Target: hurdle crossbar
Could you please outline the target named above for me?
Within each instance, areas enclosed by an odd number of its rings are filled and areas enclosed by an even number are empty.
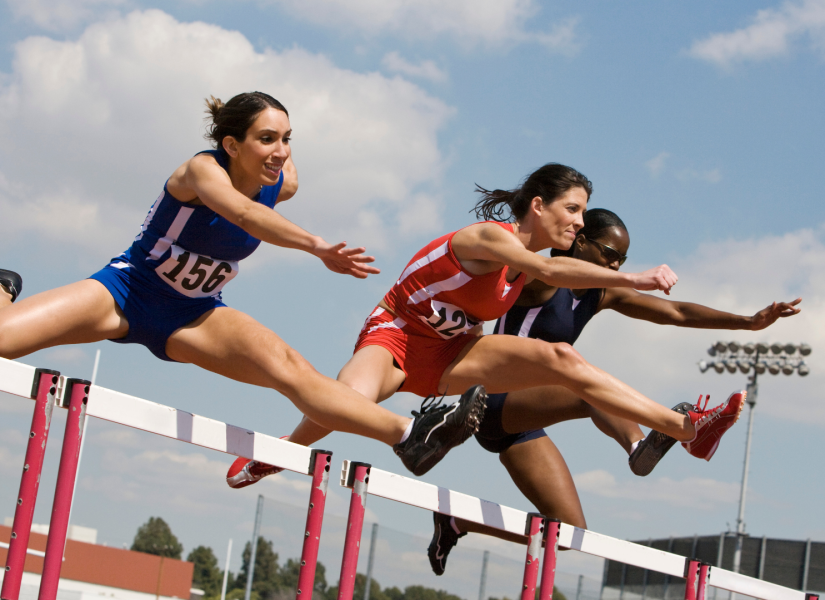
[[[528,513],[475,497],[375,468],[369,468],[368,486],[362,493],[384,498],[423,509],[444,514],[523,536]],[[558,547],[572,550],[685,579],[690,561],[682,556],[561,523],[559,528]],[[719,568],[705,566],[700,581],[702,594],[705,584],[732,592],[766,600],[808,600],[810,594]],[[353,488],[353,465],[362,464],[344,460],[340,485]],[[545,566],[549,566],[549,557],[545,554]]]
[[[114,423],[232,455],[242,456],[313,477],[297,593],[299,599],[303,589],[312,592],[332,455],[329,451],[313,449],[243,428],[94,385],[84,381],[59,377],[59,382],[52,391],[52,397],[57,406],[68,409],[70,417],[67,421],[56,490],[39,600],[54,600],[57,592],[57,583],[68,523],[68,516],[77,467],[77,456],[85,418],[91,416]],[[33,386],[40,370],[14,361],[0,359],[0,391],[27,398],[33,398]],[[2,600],[18,600],[19,590],[7,593],[4,585]],[[49,564],[55,565],[55,573],[50,572]]]

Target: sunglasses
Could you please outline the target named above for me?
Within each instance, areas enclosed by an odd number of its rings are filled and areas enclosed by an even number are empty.
[[[623,255],[615,249],[607,245],[585,237],[588,242],[598,246],[603,257],[611,264],[614,262],[618,262],[619,266],[623,265],[627,259],[627,255]]]

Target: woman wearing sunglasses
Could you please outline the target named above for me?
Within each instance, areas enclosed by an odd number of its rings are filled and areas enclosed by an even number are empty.
[[[636,422],[615,416],[579,399],[574,392],[560,386],[545,386],[504,394],[490,394],[477,439],[481,446],[497,454],[517,486],[541,513],[585,529],[586,523],[572,477],[563,458],[542,428],[573,419],[590,418],[601,431],[613,438],[628,452],[630,468],[637,475],[646,476],[676,442],[674,438],[653,430],[646,438]],[[797,314],[800,298],[788,303],[774,303],[752,316],[739,316],[696,304],[670,300],[625,288],[586,289],[574,290],[550,286],[538,279],[525,286],[516,303],[496,324],[495,333],[534,338],[553,343],[574,343],[589,320],[600,310],[611,309],[629,317],[662,324],[696,328],[761,330],[773,324],[777,319]],[[626,227],[618,216],[606,209],[592,209],[584,215],[584,224],[568,251],[551,251],[553,256],[569,256],[616,271],[625,262],[630,241]],[[469,532],[483,533],[526,544],[526,538],[434,513],[435,531],[428,553],[433,570],[438,576],[444,572],[447,556],[459,538]],[[684,414],[697,408],[688,403],[681,403],[672,410]],[[715,450],[715,445],[705,458],[709,460]]]

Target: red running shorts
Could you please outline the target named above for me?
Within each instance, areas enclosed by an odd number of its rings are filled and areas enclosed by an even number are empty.
[[[476,339],[476,336],[465,333],[450,339],[441,339],[425,336],[412,331],[402,319],[394,317],[384,309],[379,307],[367,319],[359,335],[354,352],[368,346],[380,346],[387,349],[405,374],[406,378],[399,390],[412,393],[424,397],[438,394],[438,387],[442,376],[447,367],[451,365],[467,344]]]

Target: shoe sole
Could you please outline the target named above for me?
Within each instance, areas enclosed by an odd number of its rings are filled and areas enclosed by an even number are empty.
[[[677,440],[668,435],[654,430],[646,437],[641,441],[637,449],[629,459],[629,465],[632,472],[638,476],[645,476],[649,475],[658,463],[671,448],[676,444]],[[680,403],[671,409],[680,414],[685,414],[681,410],[688,410],[694,406],[689,403]]]
[[[478,431],[481,421],[482,416],[486,407],[487,395],[483,387],[479,386],[475,391],[473,395],[467,402],[471,404],[467,417],[463,422],[463,429],[458,437],[459,441],[449,445],[445,445],[440,448],[435,448],[423,456],[422,458],[412,471],[415,476],[420,476],[425,474],[430,470],[453,448],[461,444]]]

